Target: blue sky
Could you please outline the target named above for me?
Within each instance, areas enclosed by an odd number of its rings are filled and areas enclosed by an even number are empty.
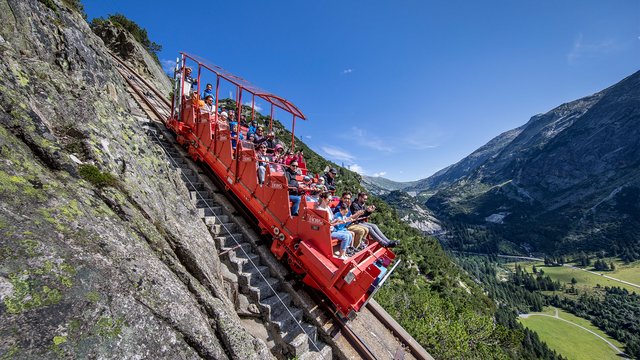
[[[172,1],[83,1],[89,18],[120,12],[147,29],[151,39],[164,47],[159,56],[162,61],[174,60],[179,50],[196,54],[296,104],[310,121],[296,123],[296,134],[321,155],[367,175],[381,175],[399,182],[424,178],[464,157],[500,133],[524,124],[535,114],[546,112],[560,104],[594,93],[611,85],[640,69],[640,0],[446,1],[403,0],[399,1],[214,1],[183,3]]]

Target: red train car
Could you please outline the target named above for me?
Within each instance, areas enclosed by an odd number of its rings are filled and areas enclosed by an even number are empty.
[[[341,259],[333,254],[338,241],[331,239],[330,227],[327,212],[317,209],[314,199],[302,196],[298,216],[291,215],[287,180],[281,166],[273,167],[267,166],[264,184],[258,181],[256,150],[253,143],[240,139],[241,130],[232,133],[229,122],[240,124],[243,100],[250,96],[251,106],[251,120],[255,117],[256,100],[270,105],[270,129],[276,110],[292,116],[292,133],[297,119],[305,119],[304,115],[295,105],[283,98],[267,92],[232,74],[193,55],[182,53],[176,64],[172,113],[166,124],[177,136],[178,141],[185,146],[193,159],[207,165],[213,172],[253,215],[264,234],[269,234],[273,239],[271,250],[275,257],[286,262],[295,273],[302,274],[304,283],[324,293],[343,316],[352,317],[373,295],[391,273],[399,261],[391,268],[396,254],[373,241],[363,250],[346,259]],[[227,121],[219,115],[219,96],[224,86],[231,89],[231,95],[235,92],[235,117]],[[216,86],[210,92],[215,100],[215,105],[204,104],[199,95],[205,88],[200,85],[203,79],[210,79]],[[292,148],[295,140],[292,134],[291,143]]]

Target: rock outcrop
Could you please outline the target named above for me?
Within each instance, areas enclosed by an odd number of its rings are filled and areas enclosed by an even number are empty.
[[[92,27],[93,32],[103,40],[106,47],[113,53],[126,62],[139,74],[149,80],[153,81],[154,87],[163,94],[169,95],[171,88],[171,83],[169,78],[164,72],[157,62],[141,44],[126,30],[107,20]]]
[[[181,358],[242,359],[271,357],[264,343],[252,337],[241,325],[232,303],[225,295],[214,243],[204,224],[200,221],[177,172],[168,166],[161,149],[148,140],[129,107],[123,81],[118,74],[102,40],[93,34],[81,15],[58,0],[0,0],[0,198],[0,355],[18,358]]]

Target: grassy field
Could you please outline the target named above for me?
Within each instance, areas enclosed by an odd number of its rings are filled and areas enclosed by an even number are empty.
[[[607,275],[626,281],[636,284],[640,285],[640,261],[636,261],[627,265],[620,261],[615,261],[616,270],[606,273]],[[636,292],[640,293],[640,289],[636,288]]]
[[[599,284],[600,286],[619,287],[624,288],[630,291],[640,293],[640,289],[636,287],[629,285],[578,269],[565,266],[546,267],[543,262],[519,262],[518,264],[531,274],[534,263],[538,270],[543,270],[545,274],[550,276],[553,280],[557,280],[566,285],[571,286],[571,279],[575,278],[577,282],[576,287],[579,290],[587,291]],[[602,272],[603,274],[623,280],[635,283],[640,282],[640,261],[625,266],[623,263],[616,264],[616,270],[612,272]],[[509,263],[504,266],[512,271],[515,267],[515,263]],[[587,269],[592,270],[592,268]]]
[[[601,339],[590,333],[576,326],[556,318],[547,316],[534,316],[536,315],[518,319],[523,325],[537,333],[542,341],[546,342],[550,348],[558,352],[569,359],[619,359],[616,351]],[[585,327],[603,337],[622,350],[623,345],[609,337],[590,323],[589,321],[575,316],[562,310],[558,310],[559,317]],[[555,308],[545,308],[543,312],[534,314],[543,314],[555,316]]]

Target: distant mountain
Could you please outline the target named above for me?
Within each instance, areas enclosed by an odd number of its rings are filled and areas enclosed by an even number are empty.
[[[374,177],[363,175],[362,178],[362,185],[370,192],[376,195],[383,195],[389,193],[390,191],[401,190],[415,185],[418,181],[408,182],[397,182],[381,177]]]
[[[640,241],[637,235],[640,224],[640,71],[615,85],[595,94],[560,106],[544,114],[534,116],[523,126],[500,135],[461,161],[404,190],[435,193],[425,203],[437,216],[458,227],[463,224],[475,227],[482,235],[468,238],[459,246],[487,251],[494,250],[564,252],[583,250],[605,250],[631,259],[640,257]]]
[[[364,187],[373,187],[405,217],[416,228],[427,228],[429,223],[442,223],[450,232],[446,237],[449,245],[455,248],[479,251],[569,253],[578,251],[604,250],[627,259],[640,259],[640,239],[637,235],[640,224],[640,71],[603,91],[562,105],[546,113],[533,116],[525,125],[501,134],[465,158],[427,178],[409,184],[378,181],[373,185],[369,179]],[[417,202],[423,211],[411,209]]]
[[[428,210],[423,205],[418,198],[414,197],[403,191],[399,190],[396,190],[380,196],[390,205],[396,209],[401,220],[413,227],[420,230],[425,233],[431,235],[436,235],[442,233],[442,227],[439,220]]]

